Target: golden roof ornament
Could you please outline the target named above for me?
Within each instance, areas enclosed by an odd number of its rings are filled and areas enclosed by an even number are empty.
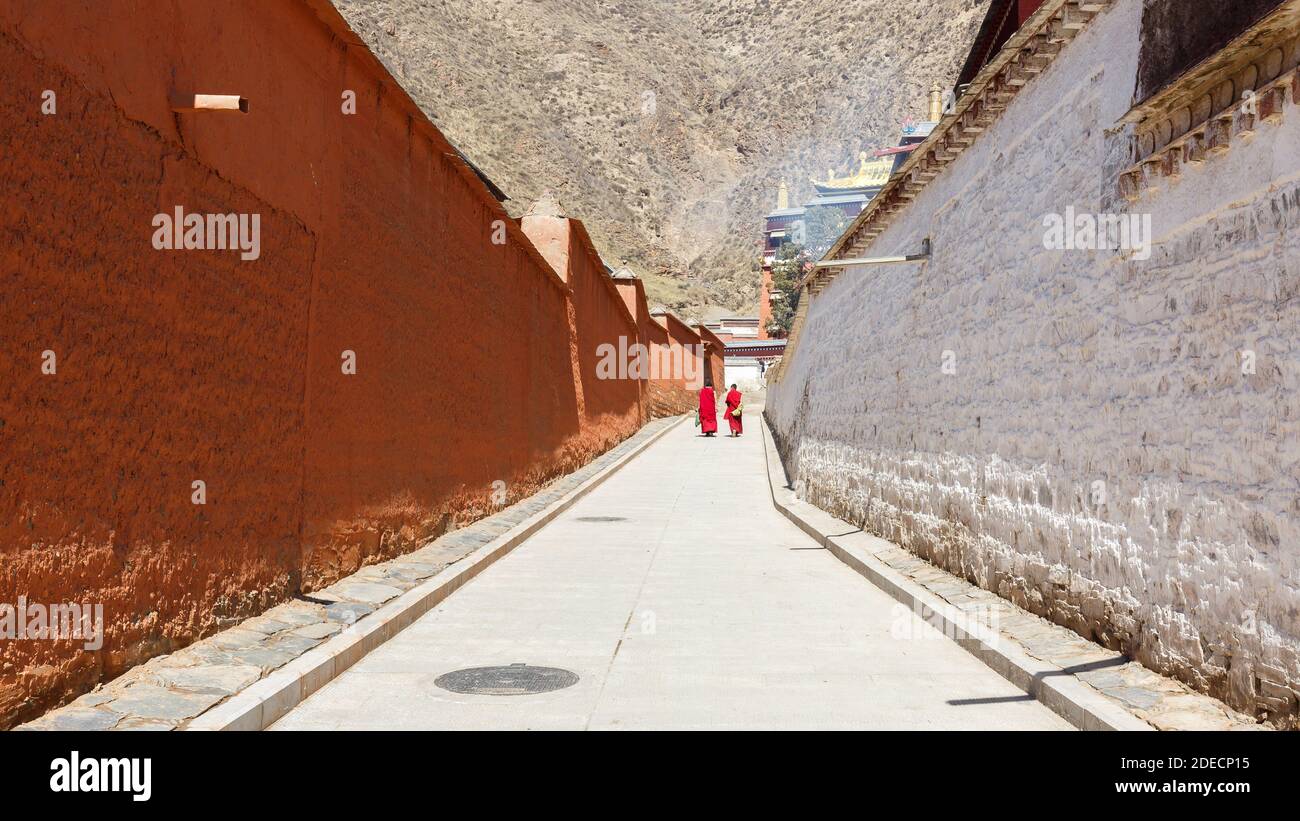
[[[823,181],[811,179],[812,183],[820,189],[843,190],[878,187],[883,186],[892,174],[894,159],[890,156],[872,160],[866,152],[860,152],[859,157],[859,166],[856,172],[838,180],[833,169],[828,169],[827,179]]]

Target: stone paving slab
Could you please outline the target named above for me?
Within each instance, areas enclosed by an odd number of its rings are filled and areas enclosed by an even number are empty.
[[[527,729],[578,730],[874,729],[1073,730],[1064,719],[924,623],[905,635],[896,635],[896,602],[822,549],[772,506],[759,436],[703,438],[688,422],[670,430],[619,471],[395,635],[283,712],[266,702],[259,720],[270,730],[382,730]],[[518,664],[563,669],[575,678],[563,689],[514,697],[443,689],[439,677],[465,669]]]
[[[534,495],[464,527],[447,533],[404,556],[363,568],[356,573],[304,598],[288,601],[171,654],[151,659],[66,705],[15,729],[22,730],[180,730],[200,715],[250,687],[324,642],[347,626],[361,622],[382,606],[436,575],[560,499],[680,418],[671,417],[651,421],[634,434],[576,471],[555,480]]]
[[[853,534],[853,548],[867,554],[944,602],[980,615],[995,627],[998,641],[1008,643],[1016,652],[1058,668],[1089,692],[1096,693],[1131,716],[1157,730],[1266,730],[1270,728],[1177,680],[1159,674],[1130,659],[1086,639],[1067,627],[1055,624],[938,567],[895,544],[859,531]],[[786,494],[789,509],[798,506],[815,511],[825,520],[824,534],[852,533],[856,527],[793,497],[764,418],[762,424],[775,502],[778,494]],[[806,519],[811,517],[803,512],[796,514]]]

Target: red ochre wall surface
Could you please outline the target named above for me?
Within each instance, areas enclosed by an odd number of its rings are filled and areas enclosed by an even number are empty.
[[[699,323],[694,329],[704,346],[707,359],[706,371],[709,375],[716,395],[721,395],[726,392],[728,386],[724,385],[725,377],[725,343],[705,326]]]
[[[555,269],[329,5],[321,0],[236,0],[218,3],[0,1],[0,186],[0,603],[102,604],[106,634],[101,650],[84,650],[80,640],[0,640],[0,727],[19,723],[131,667],[491,512],[496,480],[517,501],[629,435],[657,409],[689,405],[682,387],[651,404],[646,383],[595,378],[598,344],[642,332],[577,222],[564,220],[567,264]],[[245,261],[237,250],[155,250],[153,217],[179,207],[187,213],[258,214],[260,255]],[[242,95],[249,111],[174,112],[170,99],[186,92]],[[54,91],[55,113],[41,113],[45,90]],[[205,482],[206,504],[194,504],[195,481]],[[355,92],[355,115],[342,112],[346,91]],[[345,352],[355,355],[356,374],[343,373]]]
[[[636,320],[638,332],[638,341],[649,353],[649,357],[657,357],[660,363],[671,362],[673,340],[665,326],[652,316],[645,297],[644,286],[640,280],[616,280],[615,284],[626,305]],[[698,388],[688,388],[680,378],[674,379],[672,372],[657,366],[650,371],[650,378],[646,384],[647,394],[646,403],[649,416],[654,417],[672,415],[694,411],[697,407],[698,397]],[[700,341],[697,334],[694,341]]]
[[[618,354],[632,347],[638,340],[636,321],[619,294],[582,223],[576,220],[551,216],[525,216],[521,223],[524,232],[554,269],[561,274],[569,291],[571,359],[583,436],[591,439],[594,447],[603,450],[638,429],[646,417],[642,402],[643,387],[638,379],[623,378],[609,379],[606,370],[598,367],[611,350]],[[623,369],[613,368],[615,375],[627,376],[630,370],[625,360]]]
[[[706,364],[705,353],[699,333],[670,313],[663,313],[654,318],[668,333],[672,364],[671,377],[690,395],[695,396],[704,385],[706,378],[705,368]]]

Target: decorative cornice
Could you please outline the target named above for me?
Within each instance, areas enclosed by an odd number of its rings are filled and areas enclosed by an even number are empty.
[[[1120,121],[1134,125],[1132,156],[1135,162],[1121,173],[1118,182],[1118,195],[1131,202],[1139,199],[1162,178],[1179,178],[1186,168],[1192,168],[1230,150],[1234,141],[1255,132],[1261,124],[1281,122],[1289,93],[1292,106],[1300,104],[1300,0],[1288,0],[1232,42],[1129,111]]]

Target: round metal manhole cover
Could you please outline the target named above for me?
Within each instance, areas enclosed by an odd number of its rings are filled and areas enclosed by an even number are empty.
[[[579,678],[575,673],[563,669],[522,664],[472,668],[455,671],[441,675],[435,681],[436,686],[449,691],[464,694],[499,695],[524,695],[545,693],[569,687],[578,682]]]
[[[608,516],[589,516],[585,517],[577,517],[576,521],[585,522],[607,522],[626,521],[626,517]]]

